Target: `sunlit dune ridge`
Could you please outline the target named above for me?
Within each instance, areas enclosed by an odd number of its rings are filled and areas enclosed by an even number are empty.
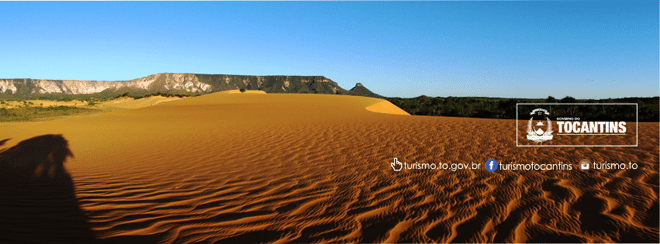
[[[506,120],[417,116],[404,116],[382,99],[336,95],[290,94],[216,93],[160,103],[147,107],[40,122],[4,124],[0,126],[0,140],[9,139],[2,147],[16,154],[19,142],[43,135],[59,135],[67,141],[72,155],[64,165],[75,188],[75,197],[95,238],[104,240],[174,243],[215,242],[219,243],[410,242],[657,242],[658,235],[658,123],[640,123],[639,148],[519,148],[515,146],[515,120]],[[491,158],[502,162],[573,163],[573,171],[501,171],[471,170],[413,170],[393,171],[389,164],[395,157],[404,162],[482,163]],[[601,170],[580,171],[577,163],[586,158],[596,161],[638,162],[640,169],[625,171]],[[12,228],[4,237],[25,240],[24,232]],[[13,219],[21,218],[2,211]]]

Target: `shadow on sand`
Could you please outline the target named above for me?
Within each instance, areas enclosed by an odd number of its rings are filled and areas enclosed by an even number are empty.
[[[79,206],[75,194],[73,182],[63,165],[66,160],[73,155],[68,146],[67,140],[60,135],[43,135],[22,141],[15,146],[7,149],[0,150],[0,243],[85,243],[94,242],[94,235],[90,228],[86,217]],[[0,141],[1,146],[10,139]]]

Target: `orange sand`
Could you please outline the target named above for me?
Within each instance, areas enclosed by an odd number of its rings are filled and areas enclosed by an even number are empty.
[[[217,93],[139,108],[35,123],[7,123],[0,125],[1,164],[6,176],[0,185],[5,197],[0,204],[0,240],[24,242],[34,239],[50,241],[93,238],[119,242],[174,243],[218,242],[222,243],[355,242],[617,242],[658,241],[658,123],[640,123],[639,148],[516,148],[515,143],[515,120],[505,120],[396,115],[366,110],[387,107],[381,99],[333,95],[289,94],[237,94]],[[393,171],[389,164],[395,156],[402,162],[473,162],[482,164],[490,158],[502,161],[549,163],[564,162],[573,164],[573,171],[505,171],[465,170],[452,171],[414,170]],[[585,158],[596,161],[625,162],[632,161],[639,164],[639,170],[579,170],[578,162]],[[26,171],[9,165],[13,164],[31,165]],[[69,151],[71,155],[60,171],[59,166]],[[41,226],[57,219],[58,225]]]
[[[247,90],[243,92],[237,89],[238,90],[230,90],[219,92],[217,93],[228,94],[244,93],[247,94],[266,94],[266,92],[265,91],[257,90]]]
[[[166,102],[173,101],[181,99],[180,97],[175,97],[151,96],[149,97],[138,99],[129,98],[127,97],[115,99],[101,103],[97,106],[104,107],[117,108],[128,109],[141,108],[151,106],[158,104],[162,102]]]
[[[394,105],[388,101],[383,101],[367,107],[365,108],[368,110],[374,112],[405,115],[411,115],[400,108]]]

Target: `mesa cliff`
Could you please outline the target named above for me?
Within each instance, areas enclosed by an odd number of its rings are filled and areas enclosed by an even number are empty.
[[[300,93],[333,94],[355,95],[373,97],[381,97],[368,90],[358,83],[359,91],[354,91],[355,87],[350,90],[343,89],[335,82],[323,76],[267,76],[207,74],[177,73],[159,73],[131,80],[123,81],[64,80],[28,79],[0,79],[0,95],[15,97],[40,97],[49,98],[73,95],[95,95],[100,97],[117,95],[128,92],[132,94],[145,94],[154,93],[195,95],[237,89],[262,90],[268,93]]]

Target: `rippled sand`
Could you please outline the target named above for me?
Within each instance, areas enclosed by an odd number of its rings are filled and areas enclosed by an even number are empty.
[[[295,94],[228,94],[224,93],[177,100],[148,107],[41,122],[0,124],[1,146],[0,163],[24,162],[40,159],[51,163],[66,155],[60,138],[66,139],[71,155],[63,166],[71,179],[52,184],[47,169],[40,174],[41,183],[31,188],[32,181],[17,179],[11,191],[5,184],[4,193],[20,200],[1,200],[0,205],[10,206],[17,211],[0,210],[0,239],[8,241],[80,239],[88,243],[92,237],[106,242],[177,243],[215,242],[220,243],[401,242],[658,242],[658,123],[640,123],[639,148],[516,148],[515,120],[505,120],[412,116],[373,112],[365,109],[384,100],[350,96]],[[485,170],[413,170],[393,171],[389,164],[395,157],[404,162],[473,162],[482,164],[490,158],[505,162],[572,163],[573,171],[505,171],[489,172]],[[578,163],[585,158],[596,161],[637,162],[639,170],[579,170]],[[34,158],[16,156],[43,142],[59,145],[49,154]],[[43,209],[79,214],[62,216],[35,214]],[[33,190],[57,186],[59,194]],[[40,222],[61,221],[60,225],[42,227]],[[72,184],[75,190],[65,191]]]

